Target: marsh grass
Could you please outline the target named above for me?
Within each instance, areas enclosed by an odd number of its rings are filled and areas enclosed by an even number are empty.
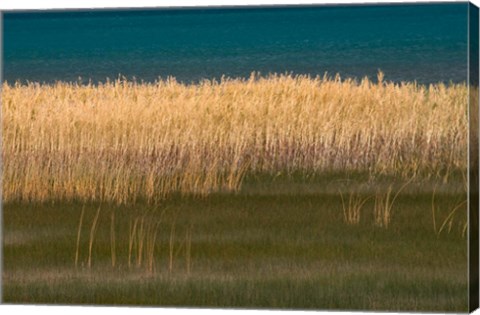
[[[88,268],[91,268],[92,264],[92,253],[93,245],[95,238],[95,234],[97,230],[98,222],[101,209],[101,206],[99,206],[91,225],[89,241],[88,252],[88,259],[87,264]]]
[[[444,229],[448,226],[448,233],[450,233],[452,229],[452,227],[457,210],[461,209],[465,204],[466,207],[467,201],[466,199],[455,206],[445,218],[443,222],[438,231],[438,235],[440,235]]]
[[[446,228],[449,235],[451,231],[453,224],[455,220],[455,216],[459,209],[464,209],[464,213],[467,213],[467,200],[462,200],[464,201],[459,202],[454,206],[451,209],[448,213],[444,218],[440,226],[437,228],[437,218],[439,210],[439,206],[435,202],[436,189],[436,185],[433,191],[431,203],[432,207],[432,216],[433,230],[438,239],[442,233]],[[461,228],[461,234],[464,238],[467,226],[465,222]]]
[[[365,204],[371,197],[363,197],[360,195],[352,192],[349,196],[348,203],[345,200],[341,191],[339,196],[341,197],[344,220],[345,223],[351,225],[356,225],[360,223],[362,209]]]
[[[159,218],[153,219],[151,214],[147,212],[141,216],[137,217],[133,220],[133,227],[131,222],[130,225],[131,226],[128,246],[128,267],[132,269],[132,259],[138,269],[139,268],[143,267],[150,273],[154,273],[155,269],[155,251],[157,243],[157,237],[158,231],[162,222],[162,214]]]
[[[10,303],[141,305],[220,307],[317,308],[395,310],[429,310],[465,312],[468,304],[467,251],[466,241],[457,231],[457,223],[464,223],[467,214],[457,210],[451,234],[447,233],[448,223],[439,239],[432,231],[431,192],[420,191],[412,185],[403,191],[395,201],[393,222],[388,229],[379,229],[370,222],[373,199],[366,203],[360,225],[343,225],[342,204],[337,194],[273,195],[212,194],[206,198],[180,197],[167,199],[156,212],[147,204],[126,205],[102,204],[94,244],[91,269],[86,268],[90,229],[99,203],[85,204],[80,247],[79,269],[74,269],[72,261],[83,204],[6,204],[5,209],[3,289],[5,302]],[[137,231],[145,213],[144,225],[162,219],[157,235],[153,273],[148,271],[148,259],[143,259],[141,268],[136,265],[137,244],[133,245],[132,266],[128,267],[129,226],[137,219]],[[448,185],[439,184],[436,194],[437,218],[443,220],[465,196],[464,192],[450,190]],[[115,210],[116,266],[111,268],[111,210]],[[173,238],[173,271],[169,271],[169,248]],[[364,196],[372,196],[377,188],[361,186]],[[163,207],[168,209],[164,217],[160,216]],[[170,236],[174,221],[175,235]],[[395,191],[402,184],[394,182]],[[345,187],[342,182],[334,188]],[[144,256],[148,246],[144,246]]]
[[[169,224],[169,237],[165,239],[159,239],[162,229],[166,231],[168,226],[164,224],[165,208],[162,212],[146,208],[140,215],[134,211],[135,215],[129,215],[128,223],[129,231],[126,237],[117,237],[117,230],[126,227],[123,225],[119,227],[116,217],[116,207],[111,208],[109,224],[100,225],[101,207],[99,207],[95,213],[89,229],[90,233],[88,243],[83,244],[88,252],[86,263],[87,268],[91,269],[95,260],[94,247],[103,247],[107,245],[93,245],[97,242],[98,234],[106,234],[101,230],[109,230],[109,253],[95,253],[101,257],[109,256],[111,270],[124,269],[136,272],[143,270],[146,274],[154,275],[159,268],[173,274],[175,263],[178,259],[184,259],[185,270],[180,270],[187,275],[191,274],[192,262],[191,252],[192,248],[192,238],[193,224],[181,228],[180,233],[185,233],[185,237],[178,239],[175,219]],[[78,269],[79,261],[79,254],[82,250],[81,235],[85,213],[85,206],[83,206],[80,216],[75,244],[75,269]],[[169,248],[163,252],[161,248]],[[105,238],[100,235],[100,239]]]
[[[379,77],[378,82],[277,75],[262,78],[254,75],[249,79],[226,79],[186,86],[171,79],[150,84],[121,81],[97,85],[55,84],[4,85],[2,90],[3,192],[5,215],[5,301],[49,303],[63,301],[83,303],[170,305],[296,307],[371,309],[428,310],[466,310],[467,288],[465,234],[467,230],[465,204],[458,173],[465,179],[467,164],[467,89],[465,85],[418,85],[414,83],[391,84]],[[431,200],[432,183],[440,185]],[[450,233],[457,223],[463,234]],[[160,205],[171,212],[158,211]],[[77,268],[86,265],[89,272]],[[431,230],[432,214],[435,234]],[[373,205],[373,211],[363,211]]]
[[[285,174],[302,174],[306,176],[331,172],[366,172],[373,176],[382,175],[427,177],[431,176],[449,180],[450,173],[467,168],[467,86],[437,84],[426,86],[409,83],[395,84],[383,81],[380,75],[378,84],[365,79],[358,81],[337,78],[279,75],[264,77],[253,75],[248,79],[226,79],[187,85],[171,79],[154,83],[138,83],[121,80],[95,85],[60,83],[49,85],[34,83],[2,86],[3,166],[3,202],[79,201],[130,203],[142,200],[155,204],[174,193],[205,196],[214,192],[239,192],[246,176]]]
[[[374,223],[377,227],[388,228],[392,220],[393,214],[393,207],[396,200],[402,191],[414,180],[413,176],[411,179],[407,181],[398,189],[394,195],[392,195],[393,191],[393,186],[389,185],[386,193],[381,193],[377,192],[375,197],[374,214]]]
[[[75,257],[75,266],[77,269],[78,265],[79,255],[80,243],[81,233],[85,211],[85,206],[83,206],[82,209],[80,216],[78,227],[77,236],[76,246]]]

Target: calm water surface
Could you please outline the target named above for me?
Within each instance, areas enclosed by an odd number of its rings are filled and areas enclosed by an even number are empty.
[[[321,75],[339,73],[344,77],[375,77],[378,69],[385,71],[387,80],[427,83],[442,81],[465,82],[467,73],[467,3],[456,4],[345,6],[327,6],[283,8],[213,9],[64,12],[36,13],[5,13],[4,18],[4,78],[8,81],[77,81],[79,77],[98,82],[121,75],[147,81],[173,76],[180,80],[189,82],[209,78],[249,76],[253,70],[263,74],[291,72],[297,74]]]

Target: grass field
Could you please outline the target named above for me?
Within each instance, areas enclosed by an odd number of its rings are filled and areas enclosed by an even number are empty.
[[[467,88],[463,85],[434,85],[427,87],[409,83],[397,85],[382,82],[380,74],[379,83],[335,79],[281,76],[184,85],[171,80],[148,85],[119,81],[95,87],[61,83],[52,86],[39,84],[3,86],[2,96],[3,214],[3,301],[9,303],[143,305],[257,308],[276,308],[467,312],[467,206],[466,202],[467,132]]]
[[[327,181],[320,179],[309,182],[311,191],[304,191],[298,186],[295,194],[272,194],[272,185],[267,191],[253,182],[245,183],[245,192],[233,195],[215,194],[201,199],[176,196],[155,207],[142,204],[131,206],[68,203],[24,204],[11,204],[4,207],[4,268],[3,279],[4,301],[8,303],[35,303],[141,305],[324,309],[339,309],[467,311],[467,242],[462,235],[466,217],[466,208],[462,207],[439,235],[434,232],[431,193],[424,192],[418,187],[431,187],[432,182],[406,188],[394,204],[394,214],[389,228],[376,227],[373,215],[374,200],[367,201],[362,209],[360,224],[345,223],[340,196],[324,191],[325,186],[348,189],[332,177]],[[436,217],[438,228],[466,195],[447,186],[439,186],[435,201]],[[140,234],[136,232],[129,266],[130,235],[134,221],[145,216],[143,261],[138,261]],[[154,251],[153,268],[149,267],[147,223],[159,222]],[[89,245],[93,222],[100,206],[100,211],[94,236],[89,267]],[[76,268],[75,262],[79,221],[83,209],[84,213]],[[278,180],[272,184],[280,190],[293,182]],[[112,212],[114,216],[115,241],[112,243]],[[112,244],[115,249],[115,265],[112,264]],[[372,191],[365,189],[364,194],[371,195]]]

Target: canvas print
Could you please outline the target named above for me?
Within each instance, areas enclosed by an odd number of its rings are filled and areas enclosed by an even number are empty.
[[[447,312],[468,312],[478,307],[478,8],[467,2],[445,3],[173,8],[2,12],[3,53],[1,95],[2,153],[2,302],[10,304],[117,305],[129,306]]]

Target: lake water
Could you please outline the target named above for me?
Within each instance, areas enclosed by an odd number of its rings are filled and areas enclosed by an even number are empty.
[[[386,73],[386,80],[426,83],[442,81],[465,82],[467,75],[467,3],[447,4],[344,6],[323,6],[288,8],[198,9],[62,12],[38,13],[4,13],[4,78],[8,81],[77,81],[79,77],[96,82],[121,75],[151,82],[160,77],[173,76],[182,81],[197,81],[203,78],[218,78],[224,75],[232,77],[248,77],[253,70],[262,74],[291,72],[297,74],[321,75],[339,73],[344,77],[375,77],[379,68]]]

